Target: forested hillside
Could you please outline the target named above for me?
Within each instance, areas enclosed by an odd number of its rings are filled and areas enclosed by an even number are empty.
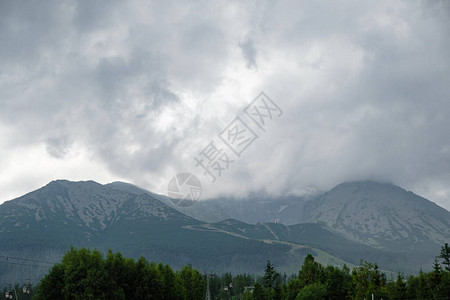
[[[316,261],[312,255],[308,254],[297,274],[292,275],[280,274],[270,260],[266,262],[265,272],[259,276],[226,273],[221,275],[211,273],[203,274],[189,265],[184,267],[179,271],[174,271],[170,266],[147,261],[142,257],[137,260],[123,257],[121,253],[108,252],[105,258],[98,250],[77,249],[73,248],[65,254],[61,262],[55,265],[37,286],[33,299],[190,299],[194,300],[203,299],[209,295],[211,299],[274,299],[370,299],[372,295],[376,299],[450,299],[450,248],[446,242],[434,262],[433,270],[427,273],[421,272],[417,276],[402,274],[393,275],[381,272],[376,263],[372,263],[362,260],[359,266],[351,269],[345,265],[341,267],[333,266],[324,266]],[[13,290],[4,290],[4,292],[13,294]]]

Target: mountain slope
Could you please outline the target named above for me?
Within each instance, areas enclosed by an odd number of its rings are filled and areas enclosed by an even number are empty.
[[[228,233],[233,229],[213,230],[196,230],[192,227],[205,224],[168,206],[145,192],[131,192],[124,187],[118,188],[118,184],[102,185],[92,181],[82,182],[73,182],[58,180],[50,183],[42,188],[18,198],[4,203],[0,207],[0,255],[43,261],[57,262],[70,246],[96,248],[105,252],[109,248],[135,258],[142,255],[151,260],[170,264],[173,268],[180,268],[188,263],[202,270],[213,269],[218,272],[259,272],[263,270],[266,259],[270,260],[282,269],[291,268],[298,268],[306,253],[314,251],[307,247],[299,247],[284,243],[272,243],[270,239],[261,240],[257,235],[244,237]],[[13,265],[12,276],[9,271],[4,261],[0,267],[0,282],[5,283],[10,277],[14,281],[21,281],[25,277],[35,280],[44,274],[47,269],[36,266],[25,267],[20,264]]]
[[[194,222],[195,220],[165,205],[159,201],[146,194],[136,195],[113,189],[92,181],[82,182],[71,182],[63,180],[58,180],[50,183],[44,187],[12,201],[5,202],[0,208],[0,238],[9,234],[19,235],[24,234],[28,235],[32,232],[44,237],[58,238],[60,242],[71,242],[90,241],[91,237],[100,235],[102,231],[123,219],[140,217],[161,219],[166,221],[181,220],[188,222]]]
[[[217,272],[261,272],[267,259],[275,264],[279,270],[289,272],[297,271],[306,253],[313,253],[322,263],[341,264],[345,263],[358,264],[361,258],[376,262],[386,270],[411,272],[428,268],[443,242],[450,240],[449,227],[450,213],[427,200],[395,186],[368,182],[348,183],[337,186],[329,192],[312,199],[305,204],[303,198],[296,203],[295,197],[276,200],[272,204],[268,198],[248,199],[241,203],[236,200],[224,201],[205,201],[188,208],[191,216],[185,215],[186,208],[176,209],[167,197],[153,194],[129,184],[118,182],[102,185],[92,181],[74,182],[59,180],[50,183],[42,188],[0,205],[0,257],[12,256],[43,261],[58,261],[70,246],[97,248],[105,252],[109,248],[135,258],[142,255],[151,260],[166,263],[177,269],[189,263],[201,270],[213,269]],[[310,222],[288,226],[281,223],[261,223],[251,224],[228,217],[231,214],[243,219],[254,206],[253,219],[258,211],[267,209],[264,219],[275,215],[282,220],[306,220]],[[5,282],[6,278],[37,278],[47,271],[39,268],[32,270],[18,264],[14,265],[12,277],[5,265],[5,261],[0,261],[0,281]],[[207,215],[210,211],[214,218],[227,217],[218,222],[208,222],[191,217]]]
[[[318,222],[324,224],[332,230],[352,240],[376,247],[395,250],[417,249],[417,247],[427,247],[431,244],[441,245],[450,240],[450,212],[442,208],[428,200],[405,190],[397,186],[372,182],[355,182],[351,183],[345,183],[337,186],[314,201],[309,202],[305,205],[304,218],[307,222]]]
[[[232,234],[292,242],[310,245],[355,264],[361,259],[367,259],[378,263],[386,269],[416,272],[421,268],[428,269],[431,265],[432,260],[444,242],[450,241],[449,212],[426,199],[393,185],[373,182],[354,182],[339,185],[326,193],[308,198],[274,199],[260,198],[239,200],[225,199],[217,199],[202,201],[191,207],[177,209],[206,222],[215,222],[214,227]],[[280,223],[291,224],[292,220],[300,220],[300,224],[288,226],[255,222],[257,214],[265,210],[260,219],[272,220],[268,216],[279,219]],[[171,202],[166,196],[157,195],[161,201]],[[128,184],[127,189],[137,189]],[[250,223],[257,224],[254,226],[244,223]]]

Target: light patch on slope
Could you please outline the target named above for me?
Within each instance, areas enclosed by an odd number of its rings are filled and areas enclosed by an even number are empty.
[[[279,213],[285,210],[288,206],[289,205],[284,205],[280,206],[280,209],[278,210],[278,214]]]

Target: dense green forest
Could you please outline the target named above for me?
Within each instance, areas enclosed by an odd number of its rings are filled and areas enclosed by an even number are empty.
[[[105,258],[98,250],[79,249],[73,248],[65,254],[61,262],[55,265],[36,287],[31,288],[32,294],[22,293],[23,287],[16,285],[15,288],[4,289],[3,294],[11,294],[11,299],[16,299],[15,294],[21,299],[178,299],[195,300],[207,298],[207,282],[209,282],[210,299],[274,299],[371,299],[373,294],[374,299],[450,299],[450,248],[446,242],[435,260],[432,271],[411,275],[406,278],[401,274],[389,277],[378,268],[377,264],[361,261],[360,265],[351,270],[346,266],[324,266],[314,260],[313,256],[309,254],[305,257],[303,265],[297,274],[289,276],[278,273],[271,262],[267,260],[264,274],[257,276],[246,274],[233,275],[229,273],[221,274],[203,274],[189,265],[176,272],[170,266],[149,262],[142,257],[136,260],[123,257],[121,253],[108,252]]]

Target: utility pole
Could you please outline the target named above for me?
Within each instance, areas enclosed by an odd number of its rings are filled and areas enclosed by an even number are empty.
[[[211,300],[210,287],[210,278],[214,276],[215,275],[211,272],[214,270],[210,270],[210,271],[207,275],[206,273],[207,279],[206,299],[205,297],[206,300]]]

